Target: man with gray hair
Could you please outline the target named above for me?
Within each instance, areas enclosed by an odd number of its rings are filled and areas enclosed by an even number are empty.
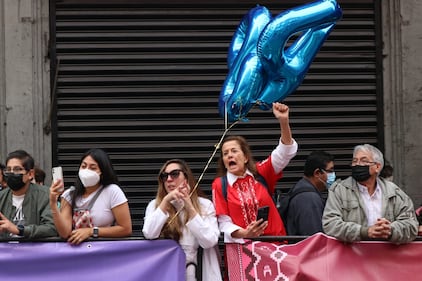
[[[418,225],[412,201],[397,185],[378,176],[384,165],[383,153],[374,146],[367,144],[355,146],[351,165],[352,176],[342,181],[337,181],[331,186],[322,219],[323,229],[326,234],[343,241],[350,242],[364,240],[387,240],[396,243],[406,243],[414,240],[418,232]]]

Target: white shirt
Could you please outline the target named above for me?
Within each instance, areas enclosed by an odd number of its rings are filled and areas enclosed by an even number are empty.
[[[110,185],[106,186],[96,200],[90,211],[93,221],[94,226],[103,227],[112,226],[115,220],[112,209],[128,201],[124,193],[119,186],[115,184]],[[95,192],[91,193],[88,197],[84,198],[81,197],[76,199],[75,206],[77,208],[86,208],[91,200],[100,189],[99,187]],[[72,200],[71,199],[70,189],[68,189],[63,193],[62,197],[71,205]]]
[[[377,219],[382,217],[382,193],[381,189],[378,184],[378,180],[376,183],[376,187],[374,192],[371,196],[369,193],[367,187],[364,186],[358,183],[358,188],[365,205],[365,211],[367,218],[367,222],[368,226],[372,226],[376,223]]]
[[[203,265],[203,280],[216,281],[221,280],[220,266],[218,258],[218,250],[216,250],[220,233],[213,203],[209,200],[205,198],[199,197],[199,201],[202,213],[197,215],[187,222],[183,230],[182,238],[178,241],[185,253],[186,257],[186,263],[192,262],[197,264],[197,253],[199,245],[204,249],[204,256],[202,261],[208,263]],[[146,210],[142,232],[147,239],[154,239],[159,238],[162,229],[170,215],[164,212],[160,208],[156,206],[156,201],[154,198],[148,205]],[[187,271],[187,281],[196,280],[193,272]],[[184,211],[181,211],[180,217],[183,218]],[[195,267],[189,267],[193,269]]]

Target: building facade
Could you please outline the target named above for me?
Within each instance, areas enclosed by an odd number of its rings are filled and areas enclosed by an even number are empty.
[[[64,165],[65,178],[72,181],[81,152],[95,145],[104,147],[110,152],[126,192],[134,203],[134,216],[142,216],[144,204],[152,198],[155,188],[154,181],[160,164],[170,157],[186,158],[199,177],[216,142],[224,128],[215,114],[219,91],[225,75],[224,54],[241,16],[253,5],[251,1],[182,2],[178,7],[176,0],[168,2],[168,9],[155,8],[152,1],[92,1],[0,0],[0,158],[3,162],[7,153],[16,149],[24,149],[32,154],[41,167],[48,171],[55,165]],[[300,146],[300,152],[290,171],[286,171],[288,184],[300,176],[302,162],[311,149],[324,149],[335,153],[340,176],[347,176],[352,144],[368,142],[380,147],[394,167],[394,179],[413,199],[416,205],[422,204],[422,193],[419,189],[422,179],[419,169],[422,165],[422,83],[420,67],[422,60],[422,19],[418,16],[422,10],[422,2],[415,0],[339,1],[344,11],[344,19],[334,30],[298,92],[287,99],[292,108],[292,127]],[[250,123],[241,126],[236,133],[245,134],[258,151],[263,142],[262,157],[271,149],[276,135],[267,131],[275,131],[271,124],[271,113],[252,112]],[[148,26],[141,35],[125,34],[119,30],[119,12],[132,19],[125,22],[127,30]],[[173,49],[190,47],[182,43],[193,38],[203,38],[186,51],[168,59]],[[291,6],[264,1],[261,3],[277,13]],[[100,64],[110,50],[123,50],[110,59],[110,67]],[[166,20],[180,27],[162,34]],[[132,95],[144,91],[147,99],[135,100]],[[201,65],[195,57],[195,48],[201,48]],[[345,86],[338,83],[342,79],[355,79]],[[163,102],[183,109],[176,113]],[[206,191],[213,176],[205,175]],[[329,73],[338,71],[343,71],[330,81]],[[188,26],[191,38],[182,34]],[[108,47],[103,46],[107,37],[112,41]],[[141,54],[147,50],[165,50],[152,53]],[[200,84],[197,72],[203,76],[200,80],[209,82]],[[141,41],[122,46],[125,41]],[[89,22],[90,30],[81,24]],[[170,41],[159,41],[167,35]],[[138,20],[141,14],[146,18],[142,21]],[[162,114],[175,114],[168,118]],[[173,37],[182,40],[171,42]],[[175,135],[180,142],[172,140]],[[92,87],[100,84],[105,87]],[[318,108],[324,113],[314,111]]]

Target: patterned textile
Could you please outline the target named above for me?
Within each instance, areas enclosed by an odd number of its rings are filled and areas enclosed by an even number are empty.
[[[417,241],[400,245],[382,241],[365,241],[348,244],[327,236],[319,232],[296,244],[284,244],[280,245],[268,242],[250,241],[244,244],[226,243],[226,255],[228,266],[229,281],[259,280],[264,281],[332,281],[381,280],[400,280],[413,281],[420,280],[420,258],[422,251],[422,242]]]
[[[84,228],[92,228],[93,226],[93,222],[92,217],[90,213],[90,210],[83,210],[77,209],[79,210],[74,210],[72,221],[74,230],[75,229]]]

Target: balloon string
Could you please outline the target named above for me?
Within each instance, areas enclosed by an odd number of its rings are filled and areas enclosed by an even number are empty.
[[[214,151],[208,160],[206,165],[203,170],[194,187],[191,192],[190,191],[189,197],[191,197],[198,187],[202,179],[212,160],[220,147],[223,140],[227,133],[234,125],[238,123],[239,120],[237,120],[227,128],[224,131],[219,141],[215,146],[215,147]],[[168,224],[171,224],[173,221],[178,215],[183,208],[180,208],[176,213],[170,220]]]
[[[227,103],[226,101],[224,108],[225,112],[224,113],[224,127],[227,132],[228,129],[228,114],[227,107]]]

